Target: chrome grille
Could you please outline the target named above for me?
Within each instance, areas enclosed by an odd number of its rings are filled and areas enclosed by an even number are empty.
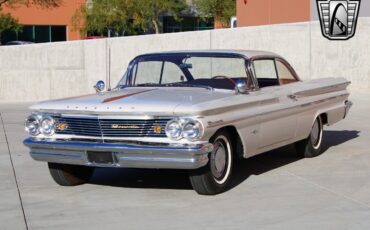
[[[55,116],[54,118],[56,122],[56,127],[59,127],[60,124],[64,124],[67,128],[63,130],[56,128],[56,134],[62,134],[82,136],[101,137],[103,138],[108,137],[166,137],[165,131],[165,127],[170,118],[162,119],[135,120],[127,119],[107,119],[95,117],[78,118],[74,117],[67,117]],[[154,132],[154,126],[161,126],[161,132],[159,133]],[[114,126],[119,127],[117,128],[113,128]]]

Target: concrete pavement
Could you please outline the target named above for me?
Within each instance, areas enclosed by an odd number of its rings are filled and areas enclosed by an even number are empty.
[[[348,118],[335,126],[326,128],[324,145],[325,153],[315,159],[301,159],[294,156],[294,149],[290,146],[246,160],[240,163],[236,169],[233,189],[223,194],[215,196],[199,196],[191,188],[185,171],[117,169],[100,169],[96,171],[91,183],[76,187],[62,187],[55,184],[49,175],[46,163],[32,161],[21,141],[27,136],[23,129],[23,121],[28,113],[26,104],[0,104],[1,119],[0,130],[0,229],[171,229],[370,229],[370,151],[369,147],[370,133],[370,94],[356,95],[352,98],[355,104]]]

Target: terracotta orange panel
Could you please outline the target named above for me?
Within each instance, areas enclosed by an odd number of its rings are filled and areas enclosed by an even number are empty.
[[[247,26],[260,25],[269,24],[269,0],[237,0],[237,13],[238,27]]]
[[[262,25],[282,23],[298,22],[310,20],[310,0],[237,0],[237,10],[238,26],[241,27],[245,26]]]
[[[270,0],[271,2],[271,7],[270,24],[284,23],[295,22],[309,21],[310,19],[310,0]]]
[[[67,40],[73,40],[80,39],[80,35],[79,32],[73,31],[71,27],[71,19],[74,14],[79,7],[83,4],[85,4],[85,0],[63,0],[61,6],[57,8],[47,9],[42,8],[31,4],[29,7],[24,6],[20,6],[15,8],[10,8],[4,7],[2,12],[9,13],[19,20],[21,24],[26,25],[62,25],[67,26]]]

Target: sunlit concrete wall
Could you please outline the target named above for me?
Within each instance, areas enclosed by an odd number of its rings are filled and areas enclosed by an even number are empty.
[[[300,23],[272,25],[208,31],[128,37],[97,40],[79,41],[6,47],[0,47],[0,102],[25,101],[35,101],[75,96],[94,92],[93,85],[97,80],[102,79],[108,82],[108,49],[111,54],[111,85],[115,86],[123,74],[130,60],[141,53],[174,50],[205,49],[251,49],[273,51],[286,58],[292,65],[303,80],[325,77],[345,77],[353,83],[351,88],[353,92],[370,90],[370,18],[361,18],[358,24],[356,36],[348,41],[330,41],[322,36],[318,21]]]

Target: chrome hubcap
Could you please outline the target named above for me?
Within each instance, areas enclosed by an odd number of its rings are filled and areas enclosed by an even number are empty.
[[[317,119],[314,124],[311,132],[311,141],[314,146],[317,147],[320,141],[321,130],[320,125],[320,121]]]
[[[225,167],[226,159],[226,152],[223,146],[220,146],[217,150],[215,154],[215,166],[217,171],[221,173],[222,173]]]
[[[222,177],[224,173],[226,166],[227,158],[227,154],[225,146],[222,142],[223,141],[216,141],[215,146],[215,147],[212,158],[212,173],[214,176],[214,177],[218,179]]]

